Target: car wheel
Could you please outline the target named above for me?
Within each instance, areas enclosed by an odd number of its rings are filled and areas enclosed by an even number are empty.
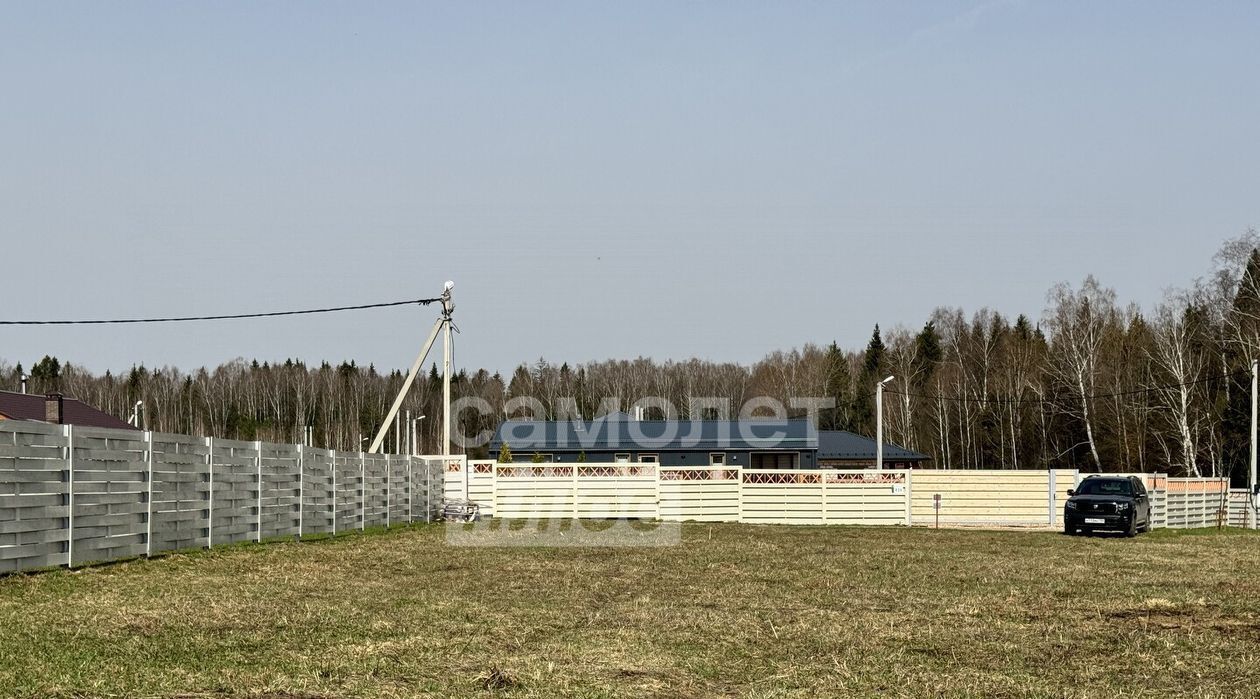
[[[1125,536],[1131,538],[1137,536],[1137,522],[1135,516],[1130,522],[1128,527],[1125,532]]]
[[[1150,531],[1151,527],[1149,517],[1138,529],[1138,533],[1146,533]]]

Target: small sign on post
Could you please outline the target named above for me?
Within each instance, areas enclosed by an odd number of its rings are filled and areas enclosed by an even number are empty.
[[[941,494],[938,493],[933,495],[933,505],[935,517],[935,528],[939,529],[939,517],[941,506],[941,502],[942,498]]]

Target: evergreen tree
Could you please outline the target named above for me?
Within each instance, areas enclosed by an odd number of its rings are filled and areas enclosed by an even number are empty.
[[[507,442],[503,443],[499,452],[498,459],[498,463],[511,463],[513,460],[513,455]]]
[[[879,325],[877,323],[863,356],[863,361],[857,384],[854,388],[852,418],[855,431],[865,435],[873,435],[875,431],[875,417],[874,394],[876,383],[884,377],[884,367],[886,349],[881,336]]]
[[[532,463],[544,463],[545,460],[542,454],[536,451],[531,458]]]
[[[851,429],[849,416],[851,399],[850,400],[851,381],[849,364],[843,351],[838,346],[834,340],[827,349],[826,360],[826,386],[827,396],[835,400],[835,406],[823,414],[823,429],[844,430]]]
[[[928,321],[917,335],[915,341],[917,346],[914,385],[917,390],[931,385],[938,367],[943,357],[943,352],[939,335],[933,322]]]

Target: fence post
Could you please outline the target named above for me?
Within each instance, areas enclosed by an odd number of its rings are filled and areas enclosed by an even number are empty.
[[[422,464],[424,464],[425,492],[425,519],[426,523],[431,522],[431,494],[433,483],[430,464],[427,460],[422,459]]]
[[[152,431],[145,431],[144,438],[147,445],[146,453],[147,477],[147,505],[145,557],[152,556],[153,518],[154,472],[153,437]]]
[[[74,510],[75,506],[74,497],[74,448],[73,425],[63,425],[63,434],[66,439],[66,455],[68,490],[67,530],[67,567],[73,568],[74,563]]]
[[[302,538],[304,531],[304,483],[305,461],[305,445],[298,444],[299,485],[298,522],[298,539]]]
[[[366,526],[366,491],[367,487],[366,480],[366,455],[362,452],[359,453],[360,463],[360,481],[359,485],[360,505],[360,531],[364,530]]]
[[[385,460],[385,511],[386,526],[388,529],[391,525],[391,487],[393,460],[391,455],[386,455]]]
[[[819,470],[820,503],[819,524],[826,525],[827,503],[827,484],[826,471]]]
[[[905,486],[904,490],[905,504],[905,526],[912,526],[912,475],[913,471],[910,469],[905,469]]]
[[[414,497],[415,499],[413,476],[413,462],[412,457],[409,453],[406,457],[407,461],[406,479],[407,505],[407,520],[409,524],[414,522]]]
[[[572,477],[571,484],[573,504],[572,505],[572,516],[575,520],[579,518],[578,495],[579,488],[578,481],[578,473],[580,465],[575,463],[571,466],[572,470]],[[465,461],[464,465],[465,479],[465,491],[467,496],[469,477],[468,473],[469,469],[469,464]]]
[[[337,532],[337,519],[338,511],[337,506],[338,504],[336,450],[330,449],[329,454],[331,473],[331,530],[334,537]]]
[[[207,548],[211,548],[213,544],[214,508],[214,460],[213,437],[208,437],[204,439],[207,449],[207,453],[206,457],[207,461],[209,480],[209,495],[207,537]]]
[[[1053,467],[1048,470],[1048,525],[1054,528],[1057,524],[1056,519],[1057,473]]]
[[[257,522],[256,541],[261,543],[263,528],[263,507],[262,503],[263,497],[262,451],[262,442],[259,440],[254,442],[256,465],[257,491],[256,496],[256,504],[257,512],[256,516]]]

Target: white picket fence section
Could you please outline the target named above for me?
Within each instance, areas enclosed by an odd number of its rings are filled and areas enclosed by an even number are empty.
[[[433,520],[440,506],[444,458],[338,452],[303,446],[0,420],[0,573],[56,566],[75,566],[177,550],[283,537],[334,534],[352,529]]]

